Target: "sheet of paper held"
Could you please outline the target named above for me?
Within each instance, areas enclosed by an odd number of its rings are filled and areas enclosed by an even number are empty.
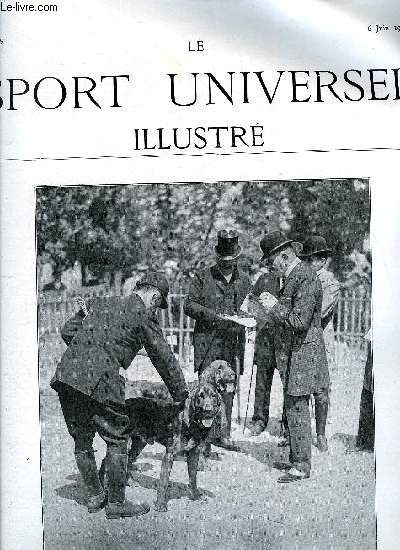
[[[236,315],[221,315],[222,318],[236,323],[247,328],[255,328],[257,324],[256,318],[252,317],[244,317]]]
[[[267,309],[263,307],[258,298],[251,293],[249,293],[245,298],[239,310],[249,315],[257,320],[258,324],[260,329],[260,324],[268,318],[268,313]]]

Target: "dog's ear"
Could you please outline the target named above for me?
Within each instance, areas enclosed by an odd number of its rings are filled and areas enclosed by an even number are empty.
[[[214,401],[215,405],[214,408],[215,414],[217,414],[221,407],[223,403],[223,402],[222,398],[218,392],[216,392],[214,396]]]

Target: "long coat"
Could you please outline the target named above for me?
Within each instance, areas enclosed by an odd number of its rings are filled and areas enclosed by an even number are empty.
[[[317,274],[322,286],[323,296],[321,314],[321,324],[323,329],[326,352],[329,366],[333,366],[335,357],[335,351],[333,319],[334,312],[339,299],[340,290],[340,286],[338,282],[332,274],[324,268],[317,272]]]
[[[321,322],[322,289],[321,284],[314,270],[303,262],[299,262],[284,280],[279,295],[279,301],[270,311],[270,319],[269,324],[274,331],[274,340],[277,365],[280,372],[286,372],[285,379],[285,390],[288,395],[296,396],[307,395],[329,387],[329,375]]]
[[[231,279],[228,283],[216,264],[210,268],[197,272],[192,281],[184,307],[185,313],[196,321],[194,331],[194,369],[201,372],[214,360],[225,360],[235,369],[235,357],[239,357],[242,373],[245,339],[245,332],[243,327],[233,323],[216,319],[218,314],[235,314],[239,312],[241,304],[251,288],[251,283],[247,276],[235,267]]]
[[[275,358],[275,352],[272,327],[265,326],[256,332],[255,349],[254,361],[260,369],[263,366],[267,368],[274,369],[276,365]],[[279,283],[279,277],[273,274],[265,273],[258,278],[252,290],[252,294],[257,297],[264,292],[268,292],[274,296],[279,297],[280,284]]]
[[[116,403],[123,404],[125,400],[125,388],[124,379],[118,375],[120,368],[127,369],[140,349],[144,346],[150,359],[167,386],[174,399],[180,400],[186,388],[183,374],[175,357],[163,337],[161,329],[156,319],[149,316],[142,300],[136,294],[129,297],[94,298],[87,317],[80,311],[63,326],[62,336],[68,347],[61,359],[51,383],[52,388],[59,391],[63,384],[69,386],[101,403]]]

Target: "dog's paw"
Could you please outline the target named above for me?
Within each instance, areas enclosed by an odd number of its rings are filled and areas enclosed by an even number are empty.
[[[162,501],[155,501],[154,504],[154,509],[159,512],[167,512],[168,510],[167,503]]]
[[[197,489],[195,490],[191,490],[190,493],[189,498],[192,500],[200,500],[205,501],[207,500],[207,496],[201,491]]]
[[[126,484],[127,486],[132,487],[139,487],[140,485],[134,478],[132,475],[128,475],[127,477]]]

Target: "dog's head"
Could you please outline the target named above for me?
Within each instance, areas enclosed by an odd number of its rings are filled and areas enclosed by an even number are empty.
[[[231,367],[228,362],[222,360],[218,360],[211,363],[210,367],[213,371],[216,390],[220,393],[233,393],[235,389],[236,378],[235,373]]]
[[[189,418],[190,422],[194,421],[203,428],[211,428],[215,417],[220,409],[220,398],[215,390],[208,384],[199,384],[197,388],[193,392],[190,397]]]

